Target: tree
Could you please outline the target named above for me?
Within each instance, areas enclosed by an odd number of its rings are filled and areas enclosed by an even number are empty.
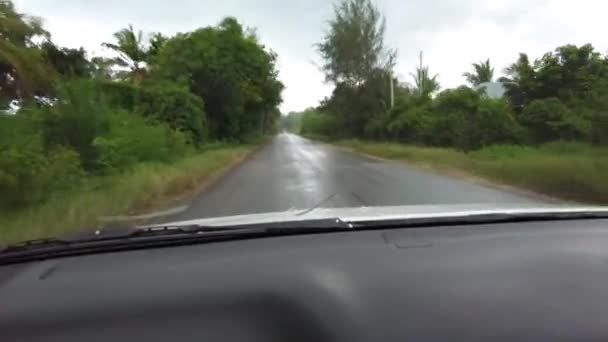
[[[218,26],[202,28],[186,34],[179,34],[167,41],[156,57],[151,76],[156,79],[183,84],[205,101],[205,110],[208,116],[209,136],[213,139],[240,139],[247,135],[258,133],[272,127],[277,119],[275,108],[281,101],[282,83],[278,81],[278,72],[276,68],[276,55],[260,44],[254,36],[248,35],[241,25],[235,18],[226,18]]]
[[[322,41],[317,44],[317,48],[324,62],[322,68],[326,76],[326,80],[338,84],[345,84],[349,86],[359,86],[369,79],[379,69],[392,71],[396,54],[395,50],[387,49],[384,45],[384,37],[386,22],[383,16],[370,0],[343,0],[340,4],[334,7],[334,17],[329,23],[329,29]]]
[[[600,53],[596,52],[591,44],[587,44],[580,47],[573,45],[567,45],[559,47],[553,52],[546,53],[543,57],[535,62],[534,67],[536,71],[536,79],[538,83],[537,96],[541,98],[557,97],[566,104],[571,104],[582,105],[600,93],[605,93],[608,89],[608,66],[604,57]]]
[[[332,96],[325,100],[320,108],[335,117],[335,122],[341,122],[345,125],[339,134],[346,136],[363,136],[370,120],[388,110],[390,105],[390,85],[396,52],[384,46],[384,37],[386,22],[384,17],[374,5],[371,0],[344,0],[334,7],[334,17],[329,23],[329,28],[321,42],[317,44],[317,49],[323,60],[322,68],[328,82],[332,82],[335,86]]]
[[[538,86],[536,80],[536,71],[529,61],[528,54],[520,53],[518,60],[510,66],[505,69],[506,76],[498,80],[502,83],[506,90],[505,95],[510,101],[515,112],[520,113],[529,102],[536,98],[536,90]]]
[[[150,39],[149,42],[149,47],[147,51],[147,57],[146,61],[148,64],[152,64],[154,59],[158,54],[160,50],[165,44],[169,38],[168,38],[160,33],[157,32],[152,34]]]
[[[494,73],[494,68],[491,67],[489,59],[488,58],[485,62],[481,61],[481,62],[472,64],[474,70],[472,73],[468,72],[464,73],[463,75],[470,84],[474,86],[477,86],[483,83],[492,82]]]
[[[143,41],[143,35],[142,31],[135,32],[132,25],[129,25],[128,28],[122,29],[114,34],[117,43],[103,43],[102,45],[116,52],[119,55],[113,60],[115,64],[121,67],[127,67],[130,71],[130,75],[134,83],[137,84],[141,83],[146,72],[145,66],[145,62],[148,58],[148,53]]]
[[[5,0],[0,0],[0,104],[16,99],[22,99],[49,90],[52,76],[49,71],[41,53],[34,43],[36,36],[48,40],[49,34],[42,27],[40,19],[16,12],[12,2]]]
[[[541,99],[556,98],[566,105],[573,107],[585,107],[608,94],[608,64],[606,58],[594,50],[590,43],[580,47],[569,45],[559,47],[552,52],[544,54],[542,58],[531,62],[526,54],[521,54],[516,62],[505,70],[507,76],[500,79],[506,89],[506,95],[511,102],[516,112],[521,113],[530,102]]]
[[[41,44],[41,49],[46,60],[55,71],[60,75],[65,78],[77,77],[78,78],[89,77],[94,69],[91,64],[87,59],[85,50],[82,48],[78,49],[60,48],[50,41],[47,41]]]
[[[567,140],[574,139],[579,139],[586,135],[585,129],[585,124],[578,120],[574,113],[557,98],[548,98],[541,100],[534,100],[528,105],[520,115],[519,119],[522,124],[528,129],[531,142],[536,143],[541,143],[554,140],[563,139]]]
[[[441,88],[437,79],[438,75],[430,76],[429,67],[423,65],[423,53],[421,52],[419,57],[420,63],[417,68],[415,73],[410,73],[414,80],[415,90],[417,95],[423,98],[428,98],[435,92]]]

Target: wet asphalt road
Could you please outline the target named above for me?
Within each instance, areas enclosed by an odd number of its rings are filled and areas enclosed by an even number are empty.
[[[539,201],[522,195],[483,186],[464,180],[444,176],[409,167],[402,163],[372,158],[344,151],[323,143],[313,141],[291,134],[284,133],[279,135],[219,181],[195,198],[187,210],[173,218],[181,220],[255,213],[283,211],[291,209],[309,209],[313,207],[346,207],[425,204],[515,203],[528,204]]]

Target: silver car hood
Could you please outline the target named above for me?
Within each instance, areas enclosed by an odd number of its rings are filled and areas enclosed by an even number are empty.
[[[397,206],[369,207],[345,208],[321,208],[310,210],[291,210],[283,212],[277,212],[199,219],[144,226],[146,228],[152,227],[193,225],[220,226],[259,224],[281,222],[293,222],[334,218],[347,222],[355,222],[431,218],[461,217],[494,214],[520,214],[551,213],[590,212],[608,215],[608,207],[561,205],[527,205],[467,204],[465,205],[419,205]]]

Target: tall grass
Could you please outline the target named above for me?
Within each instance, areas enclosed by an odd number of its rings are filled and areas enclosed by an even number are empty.
[[[0,214],[0,241],[13,242],[36,238],[51,237],[86,229],[90,230],[95,228],[100,224],[98,219],[103,216],[119,215],[144,209],[161,203],[166,200],[196,187],[214,174],[220,171],[233,162],[243,157],[250,151],[251,147],[242,146],[238,147],[227,147],[209,151],[179,160],[171,164],[156,162],[138,164],[118,174],[89,179],[76,189],[66,192],[53,194],[50,199],[42,204],[28,207],[24,209]]]
[[[401,160],[445,170],[460,170],[474,175],[481,176],[500,183],[516,186],[563,199],[591,203],[608,204],[608,148],[591,146],[587,144],[567,142],[555,142],[535,147],[531,146],[504,145],[492,146],[470,153],[465,153],[452,149],[422,147],[392,143],[375,143],[350,140],[338,142],[337,144],[368,154],[390,159]]]

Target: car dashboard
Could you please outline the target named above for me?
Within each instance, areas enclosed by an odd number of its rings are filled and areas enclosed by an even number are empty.
[[[608,220],[595,219],[353,231],[227,241],[193,245],[61,258],[0,267],[0,339],[4,341],[127,341],[322,341],[567,340],[606,340],[608,333]]]

